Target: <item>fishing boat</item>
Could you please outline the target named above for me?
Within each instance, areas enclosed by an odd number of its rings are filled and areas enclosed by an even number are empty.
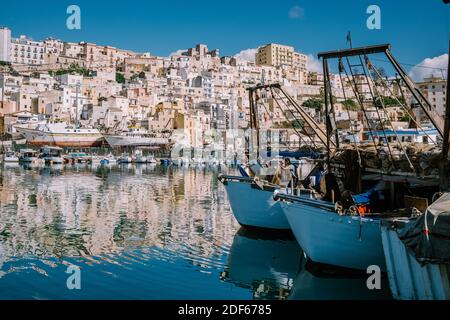
[[[372,265],[378,265],[384,272],[386,268],[380,232],[380,219],[363,217],[359,215],[343,215],[336,212],[336,207],[334,203],[303,196],[296,196],[279,193],[275,193],[275,199],[283,200],[280,205],[295,237],[307,256],[314,262],[345,267],[354,269],[365,270]]]
[[[256,144],[253,148],[257,154],[257,159],[249,159],[248,163],[239,167],[242,177],[223,175],[219,176],[219,180],[223,183],[227,192],[232,211],[236,219],[241,225],[251,228],[273,229],[280,230],[290,230],[289,224],[278,203],[273,200],[273,191],[287,187],[273,182],[273,177],[280,163],[282,151],[278,152],[272,152],[265,154],[266,161],[261,160],[261,154],[259,131],[260,124],[257,115],[270,109],[262,106],[263,102],[260,97],[268,91],[284,115],[286,112],[277,100],[282,100],[289,110],[292,110],[307,123],[310,128],[314,128],[319,139],[325,144],[326,140],[324,131],[300,105],[278,84],[268,84],[249,88],[250,120],[250,128],[256,129]],[[295,170],[302,175],[308,175],[314,167],[314,163],[304,160],[291,159],[291,163],[295,166]],[[308,152],[304,153],[297,150],[291,154],[298,158],[302,156],[320,156],[312,147],[307,146]],[[293,129],[301,140],[302,134],[294,127]],[[285,118],[290,124],[293,119]],[[269,119],[272,115],[265,115]],[[295,182],[291,181],[291,185]]]
[[[259,183],[254,178],[237,176],[221,175],[217,178],[225,187],[233,214],[240,225],[249,228],[258,228],[284,230],[290,230],[289,224],[281,208],[280,203],[273,199],[273,192],[280,187],[264,182]]]
[[[151,133],[146,130],[142,128],[128,128],[128,130],[120,132],[116,134],[106,134],[105,139],[111,147],[134,146],[145,146],[162,147],[166,146],[170,144],[170,139],[164,136],[163,134]]]
[[[70,125],[64,122],[60,122],[56,123],[52,123],[40,124],[34,129],[22,127],[16,127],[17,132],[24,136],[28,143],[35,145],[44,146],[73,147],[78,147],[82,148],[87,147],[93,147],[101,145],[103,140],[102,134],[96,128],[81,127]]]
[[[21,149],[19,152],[19,161],[20,163],[31,164],[42,164],[45,162],[41,159],[39,159],[39,152],[35,150],[31,149]]]
[[[62,156],[63,149],[59,147],[50,146],[46,146],[40,149],[41,154],[41,158],[44,159],[45,163],[48,164],[60,164],[64,163],[64,160]]]
[[[320,183],[321,188],[311,196],[292,195],[275,192],[273,197],[282,202],[281,207],[297,240],[307,256],[315,262],[362,270],[375,265],[383,271],[387,270],[381,234],[382,221],[393,218],[414,219],[423,215],[432,196],[439,188],[439,177],[420,175],[406,151],[406,147],[401,139],[386,139],[386,145],[376,144],[373,147],[380,156],[384,152],[389,154],[382,168],[378,168],[378,163],[368,171],[368,159],[364,158],[365,154],[361,150],[361,145],[354,146],[351,152],[344,152],[344,162],[339,164],[339,170],[333,163],[339,150],[338,132],[333,119],[333,107],[331,87],[329,80],[328,59],[339,58],[339,75],[346,71],[342,58],[360,57],[360,67],[379,72],[366,55],[384,52],[421,107],[441,136],[448,136],[448,132],[444,135],[441,119],[430,114],[427,101],[392,56],[389,45],[381,45],[328,52],[319,54],[319,58],[323,59],[324,71],[324,84],[326,101],[325,106],[327,122],[332,125],[327,126],[327,148],[326,169]],[[355,95],[365,116],[364,104],[361,100],[361,93],[355,88]],[[393,144],[397,144],[402,157],[392,154]],[[379,90],[371,88],[370,93],[373,97],[374,104],[380,97],[374,96]],[[350,59],[346,59],[350,73],[356,66]],[[330,148],[330,142],[334,140],[336,145],[335,149]],[[383,85],[383,79],[377,85]],[[416,122],[417,127],[424,129]],[[409,112],[407,107],[399,103]]]

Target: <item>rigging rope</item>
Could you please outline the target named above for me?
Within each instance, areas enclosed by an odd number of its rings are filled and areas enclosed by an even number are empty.
[[[410,159],[405,150],[401,141],[398,136],[394,127],[387,111],[384,104],[383,97],[380,95],[372,76],[369,71],[367,72],[373,85],[374,85],[374,90],[380,102],[382,108],[394,134],[399,145],[401,150],[405,156],[409,164],[412,171],[415,172],[415,169]],[[367,68],[372,67],[372,65],[369,60],[367,56],[365,56],[365,60]],[[388,140],[386,140],[388,146],[390,146],[390,144]],[[375,102],[375,97],[373,97],[374,99],[374,104]],[[363,65],[363,69],[365,70],[365,68]],[[376,106],[375,104],[375,108],[377,108]],[[385,133],[384,128],[383,131]],[[370,83],[369,86],[370,88]]]
[[[358,156],[358,163],[361,169],[362,167],[362,161],[360,152],[355,138],[353,136],[353,140],[354,146]],[[342,60],[343,59],[339,58],[339,75],[341,83],[342,84],[343,84],[344,83],[342,77],[343,65]],[[349,120],[349,128],[351,131],[351,118],[350,111],[348,107],[345,107],[347,111],[347,113]],[[347,100],[347,99],[344,86],[342,85],[342,89],[343,93],[344,101],[346,104]]]

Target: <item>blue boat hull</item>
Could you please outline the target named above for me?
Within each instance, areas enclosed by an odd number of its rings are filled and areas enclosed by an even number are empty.
[[[362,218],[362,223],[360,217],[346,216],[340,216],[334,212],[324,209],[319,206],[314,206],[299,202],[281,202],[281,206],[284,213],[298,242],[306,254],[312,261],[321,263],[362,270],[366,270],[371,265],[378,265],[382,271],[386,270],[385,260],[383,250],[380,228],[380,220]]]
[[[225,185],[232,211],[237,221],[242,225],[247,227],[283,230],[290,230],[289,224],[280,206],[280,203],[273,199],[273,191],[267,191],[256,188],[249,182],[245,182],[227,181]]]

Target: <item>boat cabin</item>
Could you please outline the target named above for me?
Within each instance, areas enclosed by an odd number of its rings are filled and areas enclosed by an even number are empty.
[[[401,142],[402,143],[415,143],[432,144],[436,144],[438,137],[438,133],[436,129],[417,129],[413,128],[411,129],[387,130],[380,130],[368,132],[363,133],[364,140],[368,141],[372,141],[376,139],[379,141],[391,143]]]

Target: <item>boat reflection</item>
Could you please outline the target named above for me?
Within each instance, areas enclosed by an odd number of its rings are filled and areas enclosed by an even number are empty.
[[[252,291],[254,299],[286,299],[293,285],[293,281],[298,273],[299,267],[303,258],[302,252],[293,236],[273,233],[268,234],[260,231],[241,228],[236,234],[233,241],[228,259],[227,266],[221,276],[223,280]]]
[[[293,288],[289,296],[289,300],[383,300],[390,300],[392,297],[390,292],[388,280],[386,276],[382,276],[381,283],[381,289],[369,290],[366,283],[369,275],[364,272],[315,263],[308,259],[304,264],[301,271],[295,280]]]

